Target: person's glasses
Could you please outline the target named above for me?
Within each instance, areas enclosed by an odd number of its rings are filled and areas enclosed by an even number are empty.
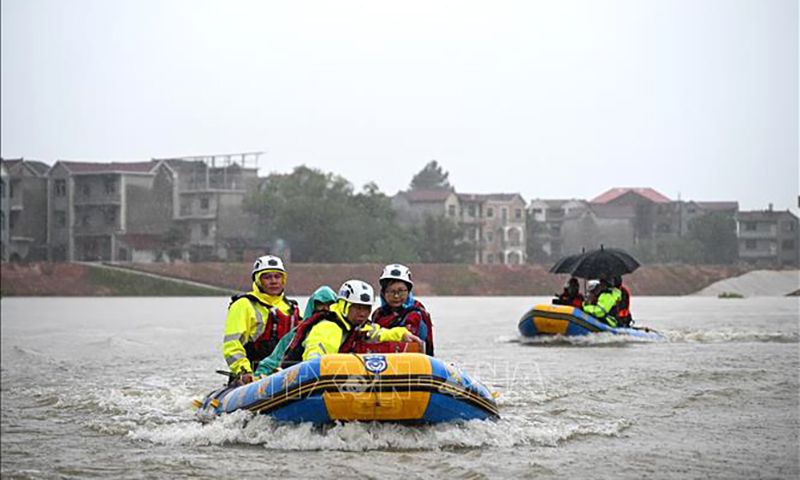
[[[386,292],[387,296],[398,297],[403,297],[405,296],[410,292],[406,289],[397,289],[395,290],[387,290]]]

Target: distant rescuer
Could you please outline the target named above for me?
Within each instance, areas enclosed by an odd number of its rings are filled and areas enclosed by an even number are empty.
[[[284,296],[287,274],[281,259],[271,254],[257,258],[252,268],[251,277],[253,282],[251,291],[233,296],[229,305],[226,319],[223,346],[223,355],[233,375],[230,381],[242,384],[251,383],[254,365],[271,354],[281,337],[282,337],[302,321],[297,302]]]

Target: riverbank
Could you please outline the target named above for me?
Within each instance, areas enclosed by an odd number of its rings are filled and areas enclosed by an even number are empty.
[[[0,296],[177,296],[220,295],[249,288],[250,263],[156,263],[140,264],[118,263],[113,270],[98,265],[69,263],[37,263],[25,264],[3,263],[0,269]],[[448,296],[551,295],[560,290],[567,276],[547,273],[548,265],[469,265],[447,264],[412,264],[416,293],[421,296]],[[746,266],[692,265],[645,265],[624,279],[634,295],[677,296],[695,293],[721,280],[739,276],[753,269]],[[360,278],[376,284],[382,265],[376,264],[292,264],[287,266],[289,273],[289,294],[299,296],[308,295],[320,285],[327,284],[335,288],[349,278]]]

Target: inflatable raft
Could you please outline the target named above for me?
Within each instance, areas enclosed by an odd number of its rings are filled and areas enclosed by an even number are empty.
[[[617,328],[611,327],[575,307],[560,305],[536,305],[521,318],[518,327],[522,336],[530,338],[534,337],[554,335],[572,336],[606,332],[621,335],[626,335],[654,340],[664,340],[663,336],[657,332],[644,327]]]
[[[434,423],[464,420],[495,418],[499,416],[495,400],[487,388],[457,368],[427,355],[415,353],[393,354],[334,354],[304,362],[249,384],[235,388],[221,388],[196,403],[200,420],[207,420],[220,414],[243,410],[270,415],[279,421],[323,423],[338,421],[383,421],[421,423]]]

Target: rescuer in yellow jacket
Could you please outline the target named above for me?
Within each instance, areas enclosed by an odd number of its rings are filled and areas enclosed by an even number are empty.
[[[621,299],[620,290],[611,288],[609,283],[603,279],[598,280],[591,280],[586,284],[589,291],[589,301],[583,305],[583,311],[588,314],[612,327],[617,327],[617,321],[611,312]]]
[[[415,342],[423,346],[423,341],[408,331],[405,327],[383,328],[376,324],[365,325],[368,319],[375,301],[373,288],[367,283],[360,280],[349,280],[342,285],[339,291],[337,302],[330,307],[329,311],[318,312],[304,321],[298,328],[292,343],[287,350],[282,367],[287,367],[299,362],[334,353],[352,353],[360,342]]]
[[[271,354],[281,337],[300,324],[302,319],[296,301],[285,298],[286,271],[281,258],[268,255],[260,257],[255,261],[251,274],[253,281],[251,291],[232,297],[226,319],[223,346],[223,354],[232,374],[232,380],[236,380],[240,383],[249,383],[252,379],[253,365]]]

